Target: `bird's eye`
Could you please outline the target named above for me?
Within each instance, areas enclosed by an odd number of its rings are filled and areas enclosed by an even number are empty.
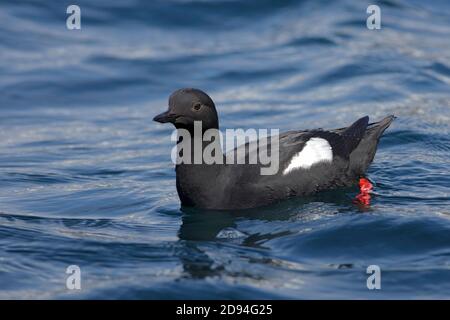
[[[202,105],[199,103],[197,103],[193,105],[193,109],[196,111],[199,111],[200,110]]]

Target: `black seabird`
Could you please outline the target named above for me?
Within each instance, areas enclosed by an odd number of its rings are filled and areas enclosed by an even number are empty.
[[[310,195],[320,191],[358,184],[359,178],[363,176],[375,155],[380,136],[389,126],[395,117],[391,115],[378,122],[368,124],[369,117],[365,116],[355,122],[349,127],[331,130],[321,129],[285,132],[279,135],[279,171],[273,175],[261,175],[261,164],[208,164],[203,162],[199,164],[188,164],[184,163],[176,165],[176,184],[179,197],[183,206],[196,207],[206,209],[244,209],[267,205],[289,198]],[[154,121],[162,123],[170,122],[178,129],[185,129],[193,134],[195,121],[202,121],[202,131],[219,128],[218,117],[214,102],[207,94],[200,90],[191,88],[176,90],[169,98],[169,107],[167,111],[155,117]],[[252,152],[246,147],[246,157]],[[203,148],[207,145],[203,142]]]

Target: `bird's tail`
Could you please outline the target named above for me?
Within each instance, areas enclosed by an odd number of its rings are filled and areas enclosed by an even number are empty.
[[[351,170],[357,175],[362,175],[367,169],[370,164],[373,160],[375,155],[380,137],[389,126],[396,117],[393,115],[391,115],[378,122],[372,123],[368,125],[364,135],[361,141],[358,146],[350,155]]]
[[[370,135],[374,135],[378,139],[396,118],[394,115],[390,115],[378,122],[372,123],[368,125],[367,130],[365,136]]]

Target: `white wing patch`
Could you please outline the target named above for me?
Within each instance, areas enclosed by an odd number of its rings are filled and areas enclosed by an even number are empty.
[[[320,162],[332,162],[333,156],[332,149],[328,141],[322,138],[313,137],[307,141],[303,149],[292,158],[287,168],[283,172],[283,176],[294,170],[299,168],[308,169],[313,165]]]

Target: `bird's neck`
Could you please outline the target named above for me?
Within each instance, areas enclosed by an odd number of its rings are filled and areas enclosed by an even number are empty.
[[[186,130],[182,131],[178,129],[178,136],[176,148],[176,159],[177,166],[184,166],[194,169],[200,165],[205,165],[224,164],[225,160],[221,145],[220,132],[216,129],[197,132]],[[174,158],[173,153],[171,158]]]
[[[194,206],[205,205],[215,200],[210,196],[216,193],[211,191],[221,189],[217,181],[223,169],[223,163],[225,163],[225,159],[221,148],[220,139],[217,141],[203,141],[203,139],[188,139],[177,142],[177,151],[178,155],[176,168],[177,190],[183,205]]]

